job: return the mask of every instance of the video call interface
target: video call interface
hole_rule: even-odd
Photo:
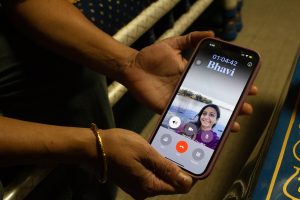
[[[198,52],[194,57],[190,67],[187,71],[179,88],[162,120],[161,124],[156,131],[156,136],[152,138],[151,145],[164,156],[177,164],[186,170],[196,175],[200,175],[204,173],[214,153],[217,148],[229,121],[252,72],[258,61],[258,57],[254,52],[245,50],[244,51],[239,48],[210,40],[205,40],[201,45]]]

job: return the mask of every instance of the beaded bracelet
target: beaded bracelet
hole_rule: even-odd
[[[108,171],[106,155],[104,150],[102,140],[100,135],[100,131],[97,126],[96,124],[92,123],[91,125],[91,129],[96,137],[97,141],[96,148],[97,146],[97,151],[99,158],[100,162],[100,166],[103,170],[99,173],[97,173],[98,177],[97,177],[100,183],[105,183],[107,180],[107,171]]]

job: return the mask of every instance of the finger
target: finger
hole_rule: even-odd
[[[239,115],[248,115],[252,114],[253,110],[253,108],[251,104],[245,102],[244,104],[243,102],[243,105],[239,113]]]
[[[162,179],[158,178],[155,174],[151,173],[150,173],[142,183],[142,191],[141,189],[142,194],[140,196],[150,197],[158,195],[167,194],[172,194],[176,193],[176,188],[173,186],[163,181]]]
[[[239,132],[240,130],[240,124],[238,122],[234,122],[234,124],[231,129],[232,132]]]
[[[249,91],[248,95],[257,95],[258,91],[258,90],[257,86],[253,85],[252,85]]]
[[[170,45],[174,48],[179,50],[183,50],[191,48],[195,48],[201,39],[208,37],[214,37],[214,33],[211,31],[195,31],[197,32],[192,32],[186,35],[182,36],[175,37],[175,40],[171,38],[170,39]]]
[[[189,191],[192,186],[193,182],[192,178],[188,175],[183,172],[177,165],[166,159],[160,155],[155,151],[153,151],[152,155],[147,156],[150,158],[151,166],[152,170],[157,178],[157,180],[155,180],[157,185],[160,185],[161,188],[157,188],[159,194],[159,192],[164,192],[165,194],[170,193],[184,193]],[[174,189],[175,190],[170,190],[169,185],[171,185]],[[165,189],[169,189],[169,190],[165,190]]]

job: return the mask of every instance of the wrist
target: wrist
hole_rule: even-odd
[[[88,58],[85,58],[84,61],[91,68],[96,71],[107,76],[108,77],[119,82],[124,83],[124,76],[128,68],[134,60],[138,51],[132,48],[121,43],[116,40],[105,34],[102,34],[98,39],[99,42],[92,44],[93,48],[89,47],[83,54],[88,56]]]
[[[113,80],[115,80],[126,86],[127,86],[128,80],[132,71],[133,65],[134,67],[136,57],[138,53],[138,51],[132,48],[128,47],[127,47],[121,52],[121,55],[117,55],[113,61],[116,66],[112,75]]]
[[[138,62],[139,51],[135,50],[134,51],[130,51],[130,52],[127,56],[127,60],[124,59],[122,65],[121,72],[120,70],[119,76],[116,80],[122,84],[129,89],[131,89],[133,83],[136,81],[137,77],[140,78],[139,74],[140,72],[141,67]]]
[[[108,164],[104,147],[102,139],[102,131],[95,125],[97,124],[92,123],[91,125],[91,129],[94,135],[95,135],[96,143],[96,147],[98,160],[97,164],[98,163],[98,171],[96,167],[96,175],[99,182],[104,183],[107,181],[108,168]]]
[[[81,129],[80,133],[76,134],[75,132],[76,137],[73,137],[72,143],[73,148],[70,148],[74,155],[74,161],[77,163],[82,163],[82,162],[88,165],[94,165],[97,159],[97,155],[96,144],[95,135],[94,137],[93,133],[90,128],[79,128]]]

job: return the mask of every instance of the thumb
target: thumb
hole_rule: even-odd
[[[179,50],[183,50],[191,48],[195,48],[199,42],[201,40],[207,37],[214,37],[214,32],[210,31],[196,31],[185,35],[176,37],[176,39],[173,44],[171,42],[170,44],[174,46],[172,47]]]

